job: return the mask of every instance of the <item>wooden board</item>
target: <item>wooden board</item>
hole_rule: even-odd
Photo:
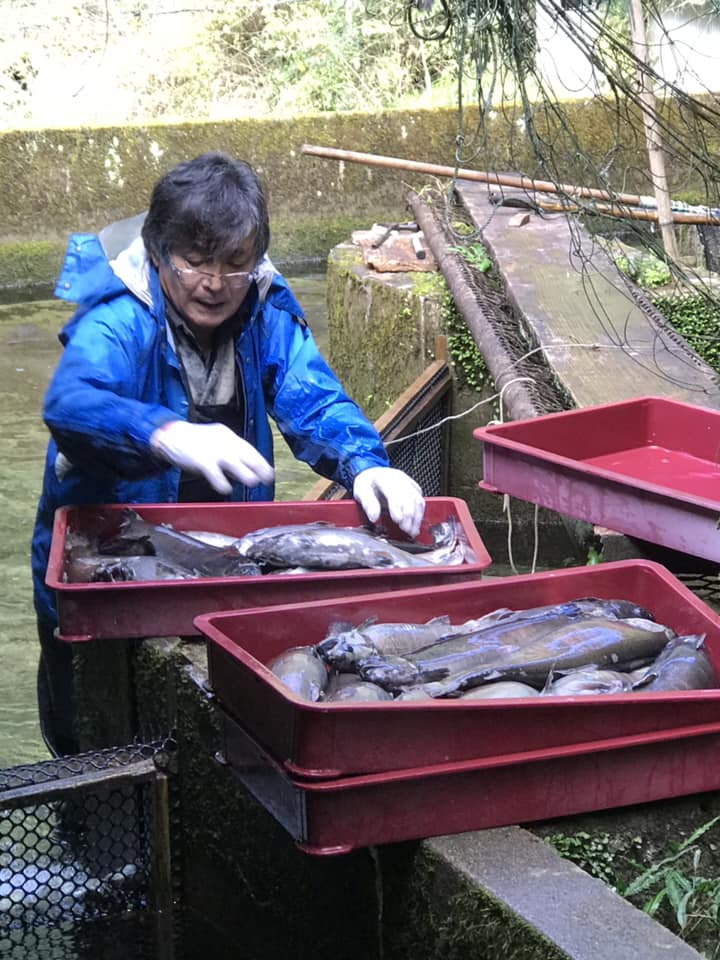
[[[660,327],[638,306],[610,258],[575,220],[571,225],[564,214],[541,216],[534,212],[522,226],[509,223],[519,213],[517,208],[489,204],[487,186],[460,180],[456,186],[506,284],[507,293],[539,345],[544,346],[547,359],[563,387],[579,408],[639,396],[664,396],[720,410],[720,378],[683,341]]]

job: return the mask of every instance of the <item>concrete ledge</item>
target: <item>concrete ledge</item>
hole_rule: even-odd
[[[647,915],[634,907],[604,884],[557,854],[549,845],[521,828],[502,828],[428,840],[428,846],[449,862],[472,883],[478,884],[510,909],[516,917],[544,936],[565,956],[578,960],[656,960],[662,956],[678,960],[698,960],[700,954]]]

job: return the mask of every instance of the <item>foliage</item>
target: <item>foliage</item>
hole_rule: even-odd
[[[448,349],[455,368],[468,388],[477,392],[481,392],[491,378],[483,357],[464,319],[457,309],[451,294],[447,291],[443,299],[441,310],[447,333]]]
[[[720,302],[699,294],[681,297],[673,296],[657,296],[653,298],[654,305],[670,322],[677,331],[688,343],[716,372],[720,373]]]
[[[0,124],[6,127],[71,125],[146,120],[211,119],[334,111],[379,109],[399,105],[437,105],[437,91],[444,90],[444,105],[452,104],[454,60],[445,45],[425,42],[406,29],[404,0],[388,4],[380,0],[220,0],[209,4],[189,5],[182,0],[109,0],[105,2],[41,0],[0,0],[4,25],[0,45]]]
[[[562,856],[571,861],[591,875],[603,881],[609,886],[616,888],[618,884],[614,866],[615,858],[610,837],[607,833],[599,834],[594,836],[584,831],[569,835],[559,833],[550,835],[545,838]]]
[[[655,916],[663,904],[670,905],[673,920],[680,932],[685,938],[702,925],[710,930],[709,940],[715,945],[710,956],[712,960],[720,955],[720,877],[704,877],[700,872],[701,850],[697,842],[720,821],[719,815],[699,827],[669,855],[645,870],[625,887],[624,896],[629,898],[652,894],[642,907],[651,916]]]
[[[474,242],[466,246],[456,246],[447,248],[449,251],[457,253],[463,257],[469,265],[482,273],[487,272],[492,265],[485,248],[481,243]]]

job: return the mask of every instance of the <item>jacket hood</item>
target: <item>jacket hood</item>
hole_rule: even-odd
[[[74,234],[70,239],[55,290],[55,297],[79,304],[84,310],[128,291],[152,310],[155,270],[150,261],[140,233],[145,213],[111,224],[98,234]],[[258,295],[260,304],[269,298],[278,306],[304,320],[303,311],[281,275],[276,270],[269,257],[265,255],[258,266]]]

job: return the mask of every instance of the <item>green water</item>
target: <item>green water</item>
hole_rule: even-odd
[[[0,305],[0,569],[2,576],[0,603],[0,768],[47,758],[48,754],[41,737],[37,720],[35,684],[37,651],[29,562],[29,549],[48,433],[40,417],[43,394],[60,352],[57,333],[73,309],[55,301]],[[323,274],[288,278],[304,309],[321,350],[326,342],[325,278]],[[318,478],[307,466],[295,460],[281,438],[276,447],[277,500],[299,499]]]

